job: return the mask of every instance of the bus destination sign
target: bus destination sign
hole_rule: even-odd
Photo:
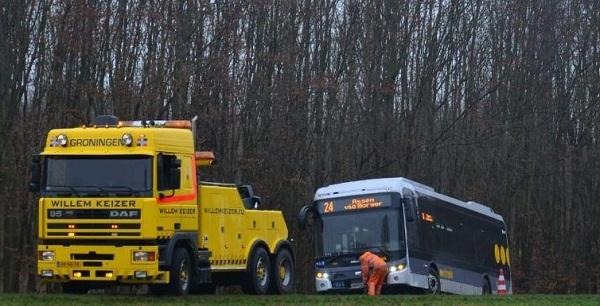
[[[391,202],[390,195],[362,195],[364,196],[342,198],[336,199],[326,200],[318,203],[318,208],[320,213],[330,213],[342,211],[348,211],[386,207],[391,206]]]

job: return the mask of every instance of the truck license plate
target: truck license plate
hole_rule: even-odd
[[[81,262],[75,261],[58,261],[57,263],[57,267],[81,267]]]

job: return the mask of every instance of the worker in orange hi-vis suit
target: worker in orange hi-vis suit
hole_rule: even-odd
[[[367,251],[359,257],[361,268],[363,280],[363,284],[368,290],[368,295],[372,296],[380,294],[388,272],[387,266],[384,260],[372,253]]]

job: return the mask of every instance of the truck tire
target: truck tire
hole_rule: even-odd
[[[89,288],[85,284],[75,283],[63,283],[62,286],[62,292],[66,294],[85,294],[88,292]]]
[[[190,258],[188,253],[185,249],[181,248],[175,248],[173,260],[170,271],[170,281],[168,287],[168,291],[170,294],[183,296],[188,294],[192,285],[192,266]]]
[[[294,289],[294,279],[295,275],[294,266],[294,262],[291,254],[289,250],[283,248],[280,249],[275,257],[272,267],[272,279],[271,284],[273,293],[284,294],[292,293]]]
[[[242,285],[242,291],[247,294],[266,294],[269,290],[271,278],[271,267],[268,253],[263,247],[257,247],[253,252],[251,256],[245,278]]]

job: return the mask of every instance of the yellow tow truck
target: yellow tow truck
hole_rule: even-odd
[[[203,182],[198,180],[197,167],[211,166],[215,159],[211,151],[195,152],[195,120],[145,121],[119,121],[115,116],[99,116],[93,124],[69,129],[54,129],[49,132],[43,152],[33,158],[30,191],[40,193],[38,212],[39,228],[37,272],[44,282],[60,282],[65,293],[84,293],[91,289],[117,284],[148,284],[150,292],[180,295],[196,292],[213,291],[215,285],[241,284],[243,292],[252,294],[289,293],[294,289],[294,258],[286,224],[280,211],[260,210],[260,197],[255,195],[251,186]]]

